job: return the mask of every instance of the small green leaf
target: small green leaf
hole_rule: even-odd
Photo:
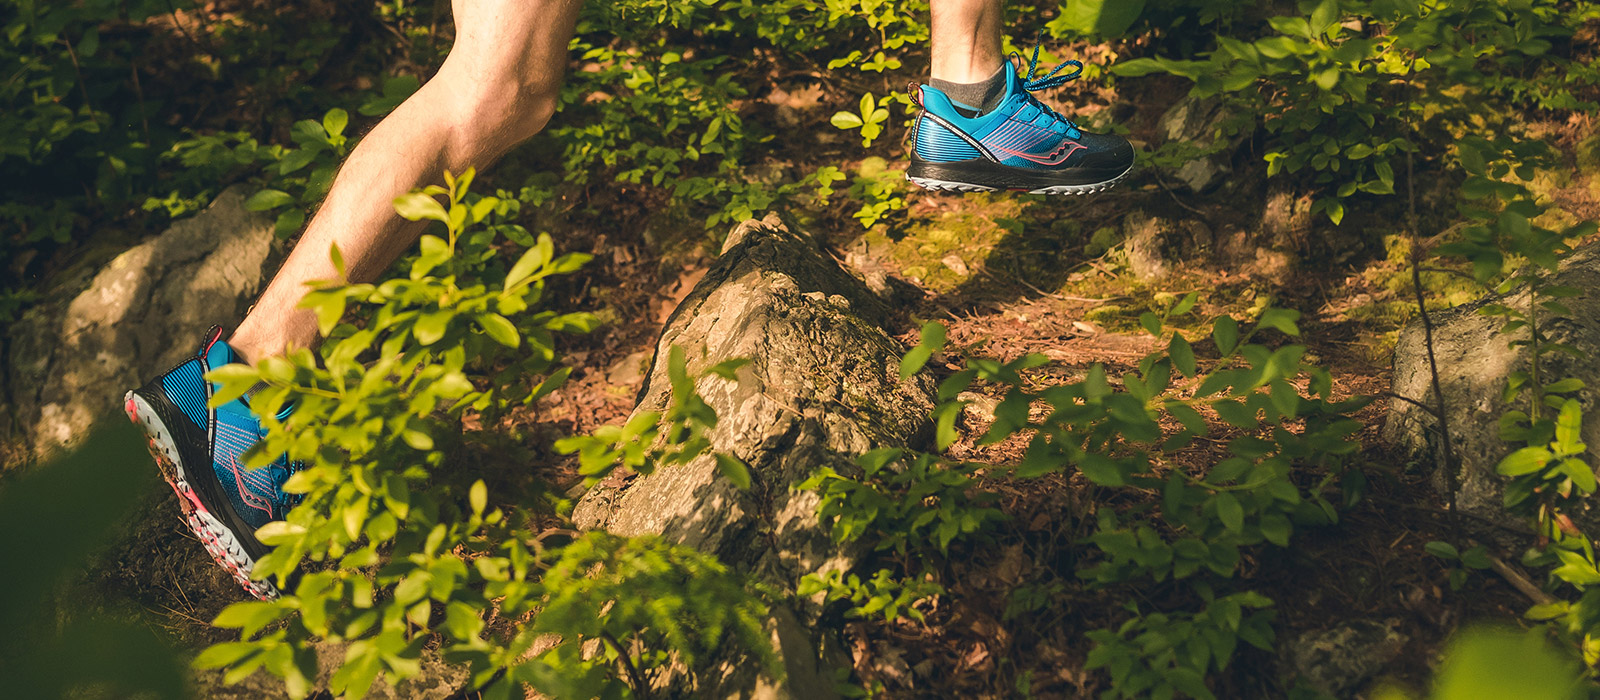
[[[1212,335],[1220,353],[1224,356],[1232,354],[1238,341],[1238,322],[1230,316],[1221,316],[1214,321]]]
[[[487,503],[487,488],[485,483],[482,479],[478,479],[469,490],[469,501],[472,511],[476,515],[480,515],[485,510]]]
[[[1524,613],[1524,617],[1531,620],[1540,621],[1552,620],[1568,614],[1572,604],[1563,601],[1533,606]]]
[[[429,219],[448,223],[449,217],[443,205],[432,196],[416,191],[398,197],[393,200],[393,205],[397,213],[408,220],[415,221]]]
[[[346,535],[353,541],[358,539],[368,513],[369,498],[363,495],[357,502],[344,508],[343,521]]]
[[[261,375],[255,368],[244,364],[232,363],[209,371],[204,375],[207,380],[223,385],[212,396],[208,402],[209,408],[217,408],[238,398],[246,393],[261,380]]]
[[[919,372],[931,357],[933,351],[925,346],[920,345],[908,351],[900,363],[899,372],[901,380],[907,380]]]
[[[409,427],[401,432],[401,438],[408,445],[414,449],[421,451],[428,451],[434,449],[434,442],[431,436],[423,430],[417,428]]]
[[[288,543],[306,533],[306,528],[300,525],[290,523],[286,521],[272,521],[257,529],[255,535],[260,542],[269,546],[276,546],[284,543]]]
[[[1226,528],[1230,531],[1236,533],[1242,532],[1244,515],[1243,508],[1237,499],[1232,493],[1224,491],[1216,494],[1215,501],[1218,517]]]
[[[940,352],[945,348],[947,341],[946,328],[940,323],[933,320],[924,324],[921,328],[919,346],[927,347],[934,352]]]
[[[1504,457],[1495,468],[1497,472],[1506,476],[1518,476],[1535,472],[1543,469],[1553,456],[1546,447],[1530,446],[1518,450]]]
[[[291,236],[301,228],[305,221],[305,212],[297,208],[282,211],[275,220],[274,231],[275,235],[280,238],[287,238]]]
[[[1316,84],[1323,90],[1332,90],[1337,84],[1341,76],[1339,68],[1335,66],[1317,72],[1313,79]]]
[[[1172,688],[1190,697],[1199,700],[1211,700],[1215,698],[1214,694],[1206,686],[1204,678],[1200,672],[1192,668],[1179,666],[1170,670],[1165,671],[1165,676]]]
[[[1153,336],[1160,336],[1163,324],[1160,318],[1152,312],[1145,311],[1139,316],[1139,323],[1146,332]]]
[[[521,336],[513,324],[503,316],[493,313],[484,313],[476,316],[476,320],[485,333],[502,345],[512,348],[518,347],[521,342]]]
[[[1082,36],[1117,38],[1127,32],[1143,11],[1146,0],[1067,0],[1061,3],[1060,16],[1051,22],[1051,29],[1056,31],[1067,30]]]
[[[960,416],[965,403],[958,401],[943,404],[937,407],[934,412],[935,424],[936,449],[941,452],[947,450],[959,437],[955,424],[956,418]]]
[[[1259,524],[1263,537],[1273,544],[1282,547],[1288,547],[1292,528],[1290,521],[1287,517],[1279,513],[1268,512],[1262,515]]]
[[[1593,468],[1581,459],[1569,458],[1562,461],[1560,465],[1561,472],[1567,475],[1572,481],[1574,486],[1583,494],[1593,493],[1597,486],[1597,479]]]
[[[79,59],[91,58],[97,53],[100,43],[98,27],[91,26],[85,32],[82,38],[78,43],[76,50]]]
[[[495,197],[483,197],[470,207],[470,219],[474,224],[483,221],[495,208],[499,204],[500,200]]]
[[[1251,410],[1242,402],[1229,399],[1216,401],[1212,407],[1225,422],[1234,427],[1248,429],[1255,427],[1259,422],[1256,411]]]
[[[751,485],[751,478],[748,467],[743,461],[733,455],[717,452],[715,456],[718,470],[721,474],[741,490],[749,489]]]
[[[741,368],[752,363],[748,358],[735,358],[718,363],[705,370],[706,375],[714,375],[729,381],[737,381],[737,371]]]
[[[1295,322],[1301,316],[1299,311],[1274,307],[1263,310],[1257,326],[1274,328],[1287,335],[1294,337],[1299,336],[1300,332]]]
[[[334,267],[339,279],[343,280],[346,276],[345,262],[336,241],[330,245],[329,255],[331,263]]]
[[[509,290],[532,275],[534,271],[543,266],[548,260],[548,251],[545,247],[536,245],[525,252],[512,267],[505,280],[504,289]]]
[[[1563,455],[1577,454],[1586,448],[1582,441],[1581,431],[1582,409],[1577,399],[1567,399],[1562,405],[1556,420],[1555,437],[1554,447]]]
[[[1493,563],[1483,546],[1474,546],[1461,553],[1461,560],[1464,565],[1473,569],[1488,569],[1492,567]]]
[[[245,201],[245,208],[249,211],[256,212],[269,210],[290,204],[294,201],[292,196],[286,192],[275,189],[264,189],[254,194]]]
[[[349,120],[348,113],[343,109],[335,107],[329,110],[325,115],[322,123],[325,130],[331,135],[336,136],[342,134],[347,125]]]
[[[1339,10],[1339,0],[1322,0],[1313,11],[1310,20],[1310,29],[1313,34],[1322,34],[1329,31],[1338,18]]]
[[[320,148],[312,147],[293,149],[286,151],[278,164],[278,175],[289,175],[304,168],[315,161]]]
[[[451,310],[441,310],[420,315],[413,327],[413,333],[419,343],[426,346],[439,341],[444,335],[449,323],[457,315]]]
[[[231,666],[261,651],[261,647],[254,643],[244,641],[219,643],[208,647],[197,656],[192,663],[193,667],[199,669],[213,669]]]
[[[1181,334],[1174,333],[1168,347],[1168,353],[1172,360],[1174,365],[1185,377],[1195,377],[1197,372],[1196,362],[1192,346],[1185,340]]]
[[[839,129],[844,130],[851,130],[863,127],[864,123],[859,115],[846,111],[839,111],[830,118],[830,124]]]
[[[1126,483],[1121,469],[1115,460],[1110,457],[1096,453],[1086,453],[1079,461],[1078,466],[1081,472],[1093,483],[1103,486],[1122,486]]]
[[[1194,308],[1198,302],[1199,296],[1199,292],[1191,292],[1186,295],[1174,306],[1170,312],[1170,316],[1180,316],[1186,314]]]
[[[1424,546],[1424,550],[1428,553],[1439,558],[1452,561],[1458,560],[1460,556],[1458,549],[1453,545],[1447,542],[1436,540],[1428,542]]]

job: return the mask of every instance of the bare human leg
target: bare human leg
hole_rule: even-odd
[[[554,111],[568,58],[567,48],[583,0],[452,0],[457,38],[439,72],[368,134],[341,167],[328,196],[297,245],[228,343],[246,359],[255,360],[314,344],[318,332],[314,314],[297,306],[308,282],[336,277],[329,257],[330,245],[339,246],[351,281],[372,281],[420,236],[423,224],[398,218],[390,202],[412,189],[436,182],[444,168],[458,173],[470,167],[481,169],[544,127]]]
[[[932,78],[953,83],[977,83],[990,77],[1000,68],[1003,61],[1001,25],[1003,0],[931,0],[931,18]]]

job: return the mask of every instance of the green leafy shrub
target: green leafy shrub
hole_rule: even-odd
[[[146,174],[153,158],[149,123],[160,117],[156,107],[141,99],[127,79],[129,58],[147,50],[158,38],[149,33],[106,33],[102,43],[102,25],[136,23],[190,4],[151,1],[123,3],[105,1],[61,4],[26,2],[7,2],[0,14],[8,40],[0,48],[0,68],[6,76],[0,90],[0,179],[12,184],[0,216],[7,224],[0,253],[11,253],[41,241],[67,242],[77,224],[82,204],[98,200],[121,201],[126,195],[126,179]]]
[[[1304,346],[1257,343],[1266,329],[1291,337],[1299,335],[1295,311],[1268,307],[1248,332],[1226,315],[1212,321],[1210,339],[1220,356],[1203,366],[1186,334],[1168,328],[1167,320],[1192,313],[1199,296],[1169,297],[1160,313],[1146,312],[1139,321],[1147,331],[1166,340],[1165,348],[1143,358],[1137,370],[1113,379],[1102,365],[1092,365],[1080,380],[1033,388],[1024,373],[1048,363],[1042,355],[1025,355],[1007,363],[975,356],[937,387],[941,403],[934,413],[936,447],[942,451],[958,439],[956,421],[966,403],[957,398],[978,382],[992,383],[1006,391],[978,445],[1020,439],[1027,444],[1019,461],[1006,466],[953,463],[937,455],[888,449],[863,455],[858,476],[825,469],[798,486],[821,494],[820,513],[838,541],[871,543],[892,564],[869,579],[839,572],[807,576],[800,593],[823,593],[826,602],[844,601],[846,616],[922,619],[917,600],[944,594],[942,557],[953,545],[970,546],[996,534],[992,526],[1004,519],[973,476],[981,470],[991,478],[1034,479],[1050,475],[1079,475],[1096,487],[1097,499],[1109,503],[1117,492],[1159,494],[1159,507],[1145,499],[1128,508],[1100,507],[1097,526],[1083,543],[1093,549],[1076,557],[1072,573],[1088,587],[1111,589],[1123,595],[1178,579],[1195,607],[1142,612],[1130,603],[1129,616],[1118,628],[1093,631],[1089,666],[1110,674],[1110,697],[1212,697],[1206,676],[1226,669],[1239,641],[1267,651],[1273,647],[1271,600],[1235,581],[1244,553],[1256,547],[1290,547],[1295,530],[1338,522],[1337,501],[1346,500],[1345,461],[1356,453],[1359,423],[1349,417],[1369,399],[1334,400],[1329,372],[1303,362]],[[943,328],[931,322],[901,364],[902,377],[914,374],[946,346]],[[1194,440],[1224,431],[1228,456],[1196,470],[1177,458]],[[1218,416],[1221,427],[1207,420],[1202,411]],[[1163,417],[1181,427],[1163,430]]]
[[[585,182],[603,172],[622,182],[664,188],[677,212],[704,215],[708,229],[721,227],[832,181],[828,168],[774,178],[756,175],[751,168],[763,156],[760,146],[779,136],[741,118],[735,106],[766,86],[768,77],[733,70],[748,51],[776,51],[792,61],[832,71],[849,67],[875,74],[902,68],[901,56],[927,40],[926,2],[889,0],[864,3],[806,0],[757,3],[746,1],[631,0],[624,3],[586,5],[575,44],[581,59],[597,69],[571,73],[561,95],[567,114],[550,132],[564,153],[563,171],[572,182]],[[860,114],[841,112],[833,117],[835,127],[859,130],[865,144],[871,144],[889,123],[888,104],[910,105],[904,93],[861,96]],[[846,55],[840,46],[854,47]]]
[[[422,647],[438,634],[445,659],[470,666],[473,686],[496,698],[511,697],[523,683],[557,697],[628,697],[652,670],[712,652],[730,636],[764,654],[764,602],[743,580],[711,557],[652,537],[628,538],[539,527],[521,514],[491,505],[488,486],[451,470],[449,456],[473,439],[460,422],[469,411],[485,417],[539,397],[565,379],[553,346],[554,334],[587,331],[594,323],[587,314],[538,310],[547,279],[577,270],[586,255],[555,255],[552,239],[544,235],[507,270],[493,254],[500,237],[481,233],[506,202],[469,195],[472,171],[395,200],[400,215],[442,224],[444,236],[425,234],[401,277],[374,284],[318,283],[302,304],[316,311],[326,342],[320,350],[218,369],[209,376],[223,385],[213,403],[229,401],[255,388],[250,401],[269,433],[246,457],[253,466],[285,455],[302,466],[283,487],[302,499],[285,520],[268,524],[256,533],[273,550],[259,561],[254,575],[274,578],[285,594],[275,601],[238,603],[221,612],[214,625],[240,629],[241,640],[209,647],[195,662],[201,667],[225,667],[231,682],[262,668],[283,678],[290,696],[305,697],[316,674],[311,644],[320,639],[349,643],[342,663],[329,682],[332,692],[360,698],[380,675],[395,681],[418,674]],[[656,442],[656,429],[620,430],[577,444],[592,475],[625,463],[637,469],[705,452],[704,433],[716,419],[694,393],[679,356],[673,403]],[[552,635],[559,640],[533,652],[535,641]],[[490,626],[490,611],[513,624]],[[331,255],[342,276],[343,264],[336,248]]]
[[[1502,4],[1467,2],[1422,3],[1409,0],[1322,0],[1298,2],[1299,13],[1267,16],[1265,29],[1231,26],[1215,35],[1215,48],[1200,51],[1197,59],[1150,57],[1122,62],[1113,72],[1128,77],[1164,72],[1194,80],[1194,96],[1222,96],[1235,111],[1256,116],[1267,136],[1265,157],[1269,175],[1301,175],[1320,194],[1313,207],[1337,224],[1344,218],[1346,199],[1356,194],[1393,195],[1396,163],[1401,154],[1444,152],[1459,139],[1489,137],[1521,128],[1514,118],[1519,109],[1593,109],[1594,103],[1584,96],[1600,77],[1593,68],[1558,55],[1553,48],[1600,11],[1592,3],[1545,0]]]

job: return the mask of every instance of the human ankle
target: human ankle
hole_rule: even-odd
[[[985,77],[972,81],[957,81],[939,77],[930,77],[930,85],[941,91],[960,106],[971,107],[972,116],[984,114],[998,106],[1005,96],[1006,90],[1006,65],[1002,64]]]

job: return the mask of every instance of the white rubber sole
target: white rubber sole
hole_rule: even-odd
[[[1108,190],[1127,177],[1132,169],[1131,164],[1128,170],[1108,181],[1081,185],[1059,185],[1044,187],[1026,191],[1030,194],[1057,195],[1082,195],[1100,193]],[[969,183],[908,176],[907,180],[919,186],[932,191],[982,192],[999,191],[1005,188]]]
[[[249,593],[261,600],[271,600],[279,597],[279,591],[270,581],[253,581],[249,575],[256,563],[229,528],[208,510],[191,486],[170,431],[151,406],[134,392],[128,392],[125,397],[125,411],[130,419],[146,433],[149,449],[163,477],[177,494],[184,521],[199,538],[213,559],[228,572]]]

